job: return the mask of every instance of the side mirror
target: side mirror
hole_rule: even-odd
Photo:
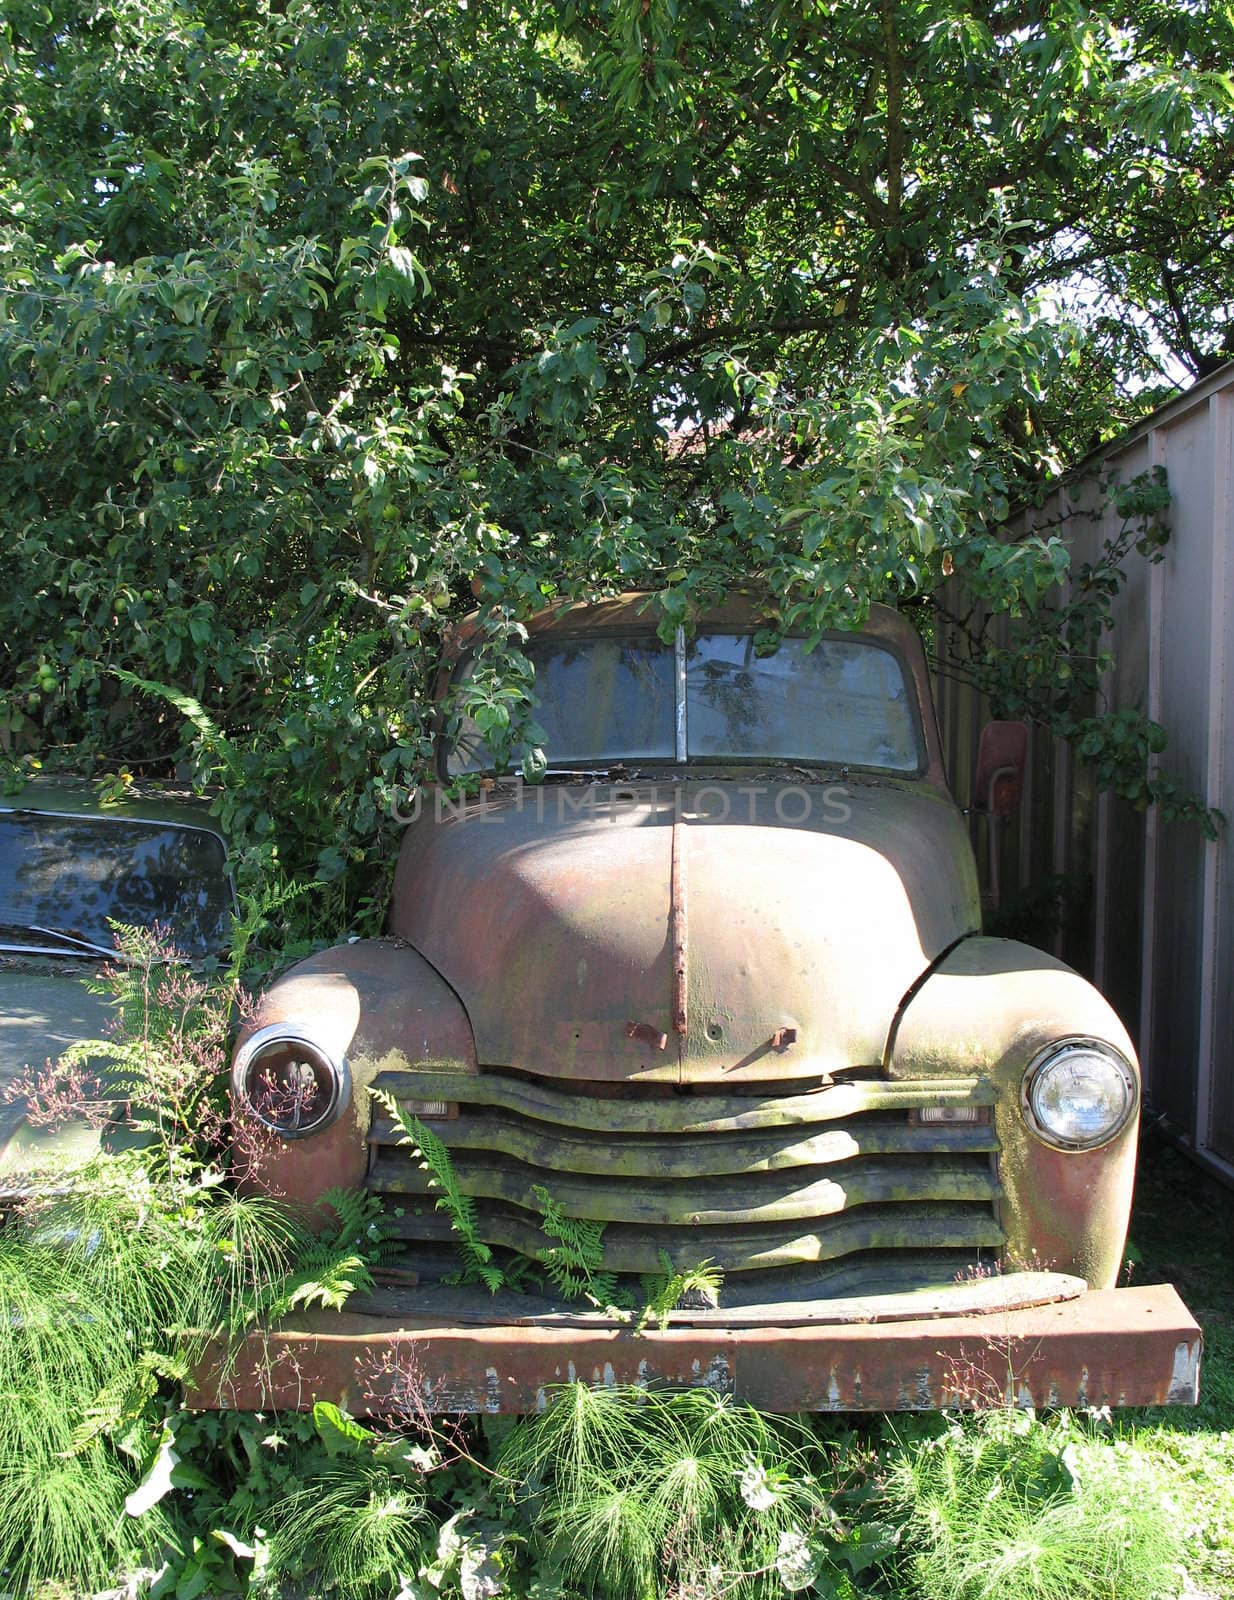
[[[984,725],[980,735],[973,798],[973,810],[1003,818],[1011,816],[1020,803],[1024,783],[1028,744],[1028,726],[1023,721],[994,721]]]

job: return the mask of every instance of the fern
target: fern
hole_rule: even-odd
[[[482,1282],[493,1294],[505,1285],[505,1275],[493,1259],[491,1248],[480,1238],[474,1202],[461,1188],[448,1150],[443,1141],[415,1117],[406,1112],[390,1093],[370,1088],[371,1093],[401,1130],[398,1143],[409,1148],[429,1176],[430,1186],[440,1189],[435,1206],[449,1217],[452,1229],[458,1238],[463,1267],[455,1282]]]
[[[151,697],[161,699],[178,711],[196,730],[204,746],[219,756],[228,775],[240,785],[245,781],[245,773],[240,753],[209,715],[199,701],[171,686],[143,678],[123,668],[113,666],[108,670],[122,683]]]
[[[603,1261],[602,1238],[605,1226],[602,1222],[568,1217],[544,1186],[534,1185],[533,1192],[542,1215],[543,1232],[558,1243],[538,1252],[538,1257],[557,1291],[566,1299],[585,1299],[599,1308],[612,1307],[618,1295],[616,1275],[601,1270]]]
[[[261,1309],[264,1316],[281,1317],[297,1307],[320,1306],[341,1311],[351,1293],[367,1291],[373,1284],[371,1266],[387,1253],[388,1238],[380,1199],[365,1191],[334,1188],[325,1192],[318,1203],[334,1213],[335,1224],[315,1237],[298,1252],[296,1269],[279,1283],[275,1291]]]
[[[147,1350],[141,1353],[133,1365],[124,1369],[100,1389],[93,1403],[86,1408],[83,1419],[74,1432],[65,1453],[66,1457],[81,1455],[100,1437],[109,1436],[121,1443],[126,1434],[140,1423],[149,1405],[156,1397],[162,1380],[181,1385],[188,1384],[192,1375],[191,1364],[184,1356],[168,1352]]]
[[[226,982],[232,992],[238,990],[254,942],[275,913],[306,895],[317,892],[322,886],[317,883],[294,883],[286,882],[247,893],[240,898],[239,912],[232,915],[229,942],[230,953],[226,973]]]
[[[679,1307],[684,1298],[697,1306],[715,1306],[723,1281],[723,1272],[709,1259],[689,1268],[676,1271],[668,1254],[661,1249],[659,1256],[663,1272],[645,1276],[642,1281],[646,1300],[636,1331],[643,1332],[651,1320],[655,1320],[660,1330],[664,1331],[669,1326],[669,1313]]]

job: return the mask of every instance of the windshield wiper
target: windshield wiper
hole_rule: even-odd
[[[103,945],[89,939],[74,931],[51,928],[31,923],[0,923],[0,937],[13,933],[21,935],[36,935],[46,939],[54,939],[76,951],[97,956],[124,959],[115,947]]]

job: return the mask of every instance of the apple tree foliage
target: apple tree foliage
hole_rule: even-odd
[[[1107,784],[1138,800],[1189,804],[1145,774],[1154,731],[1057,696],[1058,664],[1105,647],[1091,609],[1054,626],[1069,555],[1059,539],[1002,540],[1009,506],[1234,349],[1229,259],[1234,228],[1234,16],[1227,1],[1123,0],[1100,11],[1073,0],[363,0],[8,0],[0,20],[0,550],[0,747],[12,766],[67,764],[138,778],[185,769],[224,786],[220,806],[247,867],[333,883],[331,917],[362,919],[393,845],[389,800],[432,767],[429,699],[445,623],[479,595],[491,642],[468,694],[494,733],[526,716],[529,687],[517,653],[519,618],[547,603],[645,586],[668,629],[738,582],[756,585],[771,629],[854,624],[874,598],[922,608],[947,576],[985,610],[1029,618],[1018,662],[978,661],[997,699],[1075,735]],[[1089,587],[1099,612],[1114,569]]]

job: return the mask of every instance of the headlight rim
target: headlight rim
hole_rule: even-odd
[[[1021,1079],[1020,1102],[1021,1113],[1028,1129],[1040,1142],[1055,1150],[1069,1154],[1086,1154],[1104,1149],[1120,1137],[1134,1121],[1139,1111],[1141,1092],[1140,1076],[1133,1059],[1129,1058],[1115,1045],[1094,1035],[1070,1035],[1053,1040],[1035,1053]],[[1093,1141],[1066,1140],[1047,1127],[1039,1118],[1032,1101],[1032,1089],[1043,1070],[1062,1053],[1075,1049],[1092,1051],[1108,1060],[1121,1073],[1128,1088],[1127,1108],[1122,1118],[1112,1130]]]
[[[259,1027],[245,1039],[237,1051],[231,1068],[230,1082],[233,1099],[261,1128],[287,1142],[295,1142],[315,1137],[327,1131],[337,1123],[352,1100],[352,1081],[347,1057],[337,1055],[302,1025],[276,1022]],[[326,1112],[304,1128],[287,1129],[261,1113],[249,1092],[247,1078],[255,1057],[272,1044],[298,1045],[320,1057],[329,1069],[332,1082],[332,1093]]]

